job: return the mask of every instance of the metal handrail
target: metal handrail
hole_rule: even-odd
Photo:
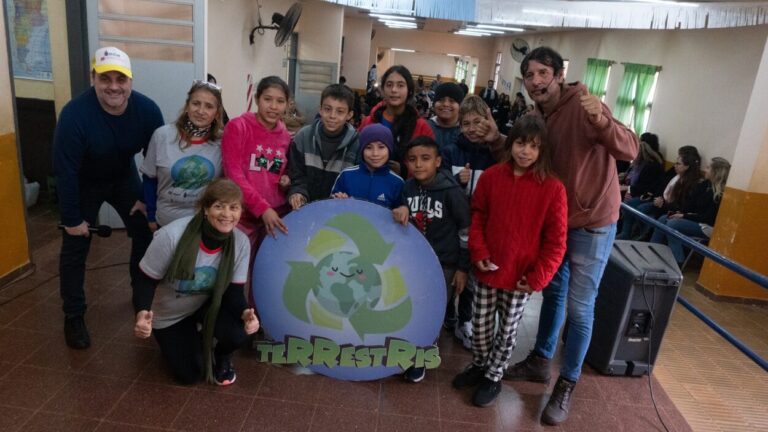
[[[713,250],[686,236],[678,231],[671,228],[646,215],[622,202],[621,206],[623,210],[630,213],[644,222],[662,230],[668,235],[671,235],[682,242],[687,246],[704,256],[731,270],[766,289],[768,289],[768,276],[763,275],[741,265]]]
[[[643,222],[663,231],[667,236],[672,236],[702,255],[707,257],[764,288],[768,290],[768,277],[745,267],[731,260],[726,257],[660,222],[623,203],[621,205],[623,210],[632,214]],[[683,296],[678,296],[676,300],[692,313],[757,364],[764,370],[768,372],[768,361],[756,353],[740,340],[688,301]]]

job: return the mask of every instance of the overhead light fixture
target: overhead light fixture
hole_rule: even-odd
[[[445,55],[452,57],[464,57],[463,55],[448,53]]]
[[[490,25],[483,24],[479,24],[475,26],[476,28],[498,30],[516,32],[521,32],[525,31],[525,29],[512,27],[505,27]]]
[[[370,16],[382,19],[395,20],[412,21],[417,20],[413,17],[403,16],[391,15],[377,14],[371,13]]]
[[[601,17],[592,15],[582,15],[574,14],[563,12],[549,10],[533,9],[523,9],[522,12],[524,13],[540,15],[555,16],[574,18],[593,19],[598,19]]]
[[[491,30],[483,28],[471,27],[467,27],[466,30],[469,31],[486,33],[497,34],[506,34],[503,31]]]
[[[415,53],[415,50],[411,49],[392,48],[389,48],[393,51],[405,52],[410,53]]]
[[[387,24],[400,25],[417,27],[417,23],[413,22],[401,21],[395,21],[391,20],[379,19],[380,22]]]
[[[548,23],[545,23],[533,21],[509,20],[498,19],[494,19],[494,21],[503,24],[507,24],[524,26],[539,27],[551,27],[552,25]]]
[[[416,26],[412,26],[394,25],[389,24],[388,23],[387,28],[396,29],[417,29],[417,27]]]
[[[460,30],[453,33],[458,35],[473,36],[491,36],[491,34],[490,33],[486,33],[474,32],[466,30]]]
[[[690,7],[699,7],[699,3],[679,2],[667,0],[634,0],[635,2],[656,4],[673,6]]]

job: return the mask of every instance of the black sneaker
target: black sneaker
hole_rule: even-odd
[[[474,386],[480,383],[481,377],[482,379],[485,372],[485,368],[477,366],[472,363],[468,366],[460,373],[453,378],[452,384],[454,388],[459,389],[470,386]]]
[[[568,380],[562,377],[559,377],[553,390],[553,392],[542,414],[542,421],[549,425],[557,425],[565,421],[568,417],[571,398],[576,383]]]
[[[443,322],[443,328],[450,333],[453,333],[457,323],[457,319],[448,319]]]
[[[233,368],[230,354],[226,356],[215,356],[214,363],[214,380],[217,385],[222,386],[227,386],[233,384],[236,380],[236,374]]]
[[[75,349],[86,349],[90,347],[90,337],[82,314],[77,316],[69,317],[65,318],[64,329],[66,342],[69,347]]]
[[[410,367],[405,371],[403,375],[404,379],[410,382],[415,383],[421,382],[425,377],[426,373],[426,369],[424,367],[418,368],[414,367]]]
[[[547,383],[550,379],[550,360],[537,355],[532,351],[526,359],[508,368],[505,373],[502,379],[516,381],[527,381]]]
[[[479,407],[487,407],[493,404],[500,393],[502,386],[501,382],[495,382],[483,376],[480,380],[480,383],[473,396],[472,400],[473,404]]]

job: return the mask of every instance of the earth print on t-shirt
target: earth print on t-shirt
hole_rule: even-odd
[[[213,290],[215,284],[217,273],[216,267],[209,266],[195,267],[195,274],[193,280],[180,280],[176,289],[177,294],[182,295],[191,295],[210,294]]]
[[[190,190],[198,189],[205,186],[213,180],[215,173],[215,169],[211,161],[198,155],[192,155],[178,160],[173,166],[171,170],[171,174],[173,181],[172,187]]]

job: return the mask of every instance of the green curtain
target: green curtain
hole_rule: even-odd
[[[609,60],[590,58],[587,61],[587,68],[584,80],[584,83],[587,87],[590,94],[595,95],[601,98],[605,95],[605,90],[610,68],[613,62]]]
[[[638,134],[644,133],[644,120],[651,89],[658,66],[627,63],[624,66],[624,73],[620,87],[614,111],[614,116],[623,123],[629,126]],[[633,120],[633,107],[635,115]]]
[[[645,132],[645,116],[648,106],[648,101],[651,96],[650,92],[653,85],[656,73],[658,69],[656,66],[646,65],[636,65],[638,73],[636,92],[634,102],[634,111],[636,114],[634,117],[634,130],[639,135]]]

